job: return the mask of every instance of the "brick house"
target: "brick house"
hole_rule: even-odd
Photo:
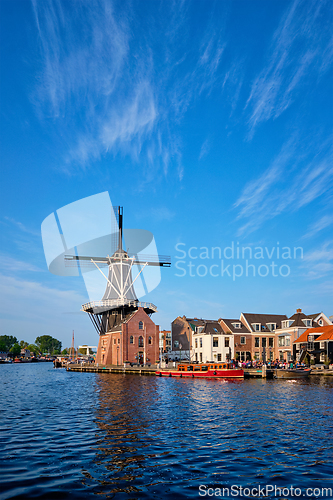
[[[159,344],[160,350],[162,353],[166,353],[170,351],[171,351],[172,347],[171,346],[171,331],[167,330],[161,330],[159,333]]]
[[[181,344],[183,353],[190,357],[192,346],[192,337],[193,329],[190,323],[194,324],[203,324],[202,321],[196,318],[192,319],[185,316],[178,316],[171,324],[171,350],[176,352],[179,351],[179,347]]]
[[[155,364],[159,358],[159,328],[141,306],[138,309],[126,315],[124,319],[118,322],[104,334],[100,335],[96,358],[96,363],[104,365],[121,365],[126,362],[145,364]]]
[[[252,349],[253,337],[249,329],[238,319],[230,319],[220,318],[219,322],[225,334],[232,334],[233,338],[235,354],[234,353],[236,360],[244,361],[251,360],[252,353]]]
[[[281,328],[276,329],[275,358],[282,360],[290,361],[293,357],[293,343],[309,328],[316,328],[333,324],[332,323],[323,312],[307,315],[302,312],[302,309],[297,309],[295,314],[281,322]]]
[[[333,363],[333,325],[327,325],[314,328],[309,328],[297,339],[293,343],[293,351],[294,359],[302,362],[308,353],[311,359],[316,363],[323,363],[327,360]]]
[[[281,322],[288,319],[286,315],[263,314],[241,313],[240,320],[248,329],[252,337],[252,344],[251,355],[252,359],[261,360],[273,360],[275,356],[275,347],[276,343],[275,334],[276,329],[281,328]]]

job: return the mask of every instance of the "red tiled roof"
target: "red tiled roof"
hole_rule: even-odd
[[[322,334],[318,339],[317,337],[316,342],[320,340],[325,340],[332,339],[333,341],[333,325],[326,325],[328,326],[324,326],[316,328],[310,328],[305,331],[300,337],[293,342],[294,343],[298,343],[307,342],[308,340],[308,335],[316,334]]]
[[[324,333],[318,338],[317,337],[316,341],[333,340],[333,326],[330,326],[331,330],[329,330]]]

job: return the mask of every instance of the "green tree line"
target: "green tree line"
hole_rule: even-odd
[[[27,349],[36,356],[42,354],[46,354],[55,355],[61,353],[62,342],[48,335],[38,336],[35,340],[35,344],[30,344],[22,339],[19,343],[15,336],[1,335],[0,338],[0,351],[4,352],[8,352],[16,356],[20,354],[23,347]]]

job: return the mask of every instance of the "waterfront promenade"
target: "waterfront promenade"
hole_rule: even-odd
[[[63,367],[65,367],[67,371],[79,372],[102,373],[131,375],[155,375],[156,371],[158,367],[156,365],[146,366],[131,366],[103,365],[97,366],[99,365],[88,363],[90,364],[64,364]],[[244,368],[244,378],[273,378],[275,369],[262,368]],[[323,369],[312,369],[310,376],[333,376],[333,370]],[[164,371],[168,370],[172,371],[176,368],[164,368]]]

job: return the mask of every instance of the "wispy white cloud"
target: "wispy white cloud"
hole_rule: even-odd
[[[287,11],[281,20],[272,40],[267,56],[268,63],[254,80],[246,105],[250,111],[250,116],[248,121],[250,130],[249,137],[252,137],[256,128],[260,123],[279,116],[292,104],[299,91],[304,89],[302,85],[308,76],[320,78],[331,65],[333,60],[331,30],[330,26],[321,22],[324,10],[328,3],[327,1],[318,2],[314,0],[303,1],[299,0],[294,0],[288,7]]]
[[[155,207],[152,211],[152,216],[156,219],[160,221],[164,220],[168,220],[169,221],[175,217],[175,212],[171,210],[167,207]]]
[[[304,151],[302,157],[297,150],[298,142],[294,136],[283,146],[280,152],[266,171],[261,174],[258,178],[246,184],[234,206],[238,211],[237,220],[248,220],[238,230],[239,235],[252,232],[257,229],[266,221],[271,219],[288,210],[292,212],[296,211],[307,205],[316,199],[330,193],[333,187],[333,178],[332,155],[327,142],[317,147],[317,153],[314,158],[308,159],[309,151]]]
[[[317,234],[318,233],[331,226],[333,226],[333,215],[324,215],[313,223],[309,228],[307,232],[304,236],[304,238],[311,238]]]
[[[207,138],[203,143],[201,147],[199,157],[199,161],[203,158],[209,153],[211,146],[211,141]]]
[[[11,225],[17,228],[21,231],[28,234],[35,236],[40,236],[40,231],[37,231],[28,227],[19,221],[18,221],[11,217],[5,216],[4,216],[2,221],[0,221],[2,223],[7,225]]]
[[[316,279],[320,278],[327,277],[333,272],[333,240],[329,240],[321,244],[320,246],[304,255],[304,259],[302,267],[307,277],[311,279]]]
[[[119,153],[129,155],[141,164],[144,172],[149,176],[152,170],[161,172],[164,176],[170,174],[170,164],[179,181],[183,180],[184,170],[182,162],[181,140],[169,124],[181,122],[189,105],[203,93],[209,93],[217,83],[217,76],[225,47],[221,34],[222,28],[215,29],[211,15],[201,38],[192,42],[190,51],[186,43],[189,9],[187,2],[178,2],[163,7],[163,12],[156,11],[157,15],[148,32],[129,16],[127,6],[121,8],[110,0],[76,3],[74,9],[72,4],[54,0],[42,2],[32,1],[42,56],[42,70],[39,76],[39,85],[33,99],[44,120],[52,119],[62,127],[69,145],[63,170],[70,172],[77,166],[87,168],[89,163],[108,154],[115,155]],[[160,38],[161,51],[157,54],[153,49],[156,37]],[[163,20],[163,35],[157,28]]]
[[[0,283],[1,319],[3,331],[7,331],[19,338],[23,338],[32,342],[39,335],[46,331],[51,335],[64,342],[69,342],[73,327],[79,333],[80,337],[79,341],[91,339],[91,326],[87,320],[84,313],[79,316],[73,316],[69,328],[69,321],[64,314],[78,311],[81,304],[86,301],[86,297],[73,290],[59,290],[54,287],[50,288],[40,283],[23,279],[18,279],[12,276],[0,275]],[[18,299],[20,304],[24,304],[24,317],[21,318],[17,313],[17,309]]]
[[[2,255],[0,258],[0,270],[3,272],[13,274],[25,272],[45,272],[47,269],[42,269],[26,261],[21,261],[9,256]]]

